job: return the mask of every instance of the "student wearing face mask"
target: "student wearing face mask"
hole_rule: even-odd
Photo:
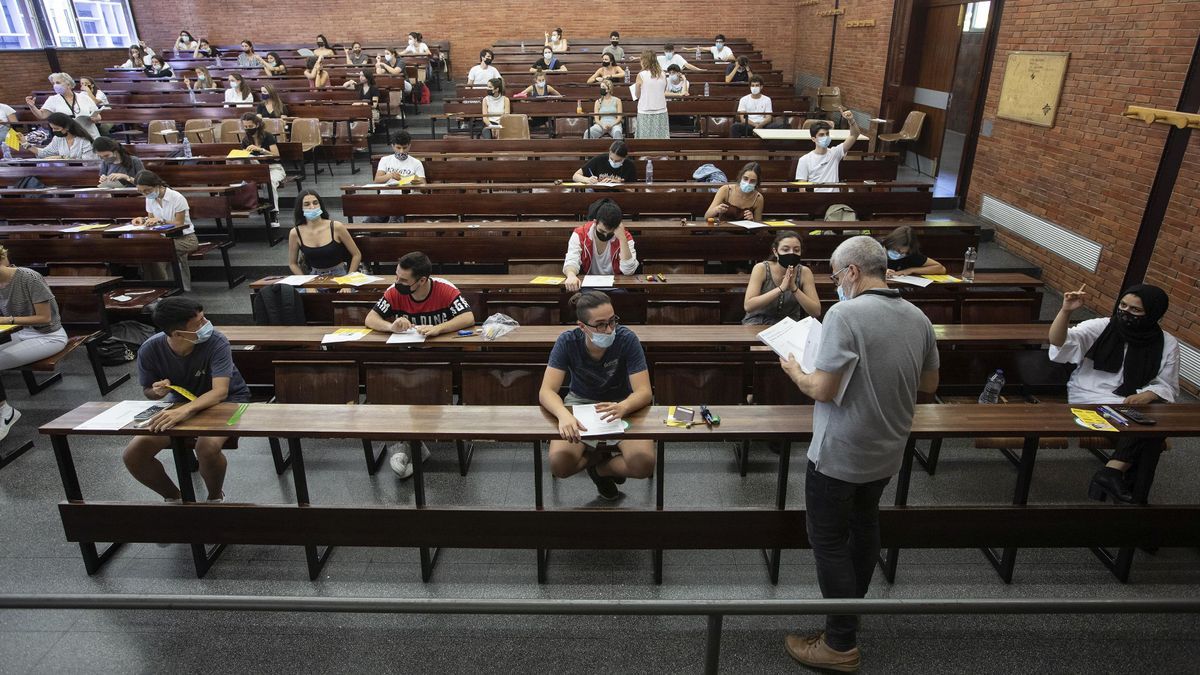
[[[186,87],[194,91],[213,90],[221,89],[221,87],[212,77],[207,67],[203,66],[198,66],[193,70],[196,78],[194,82],[188,78],[184,77],[183,81]]]
[[[529,68],[530,72],[542,71],[543,72],[550,71],[567,72],[566,66],[555,56],[553,51],[549,47],[545,47],[542,56]]]
[[[517,96],[536,99],[551,97],[562,97],[562,94],[556,90],[553,86],[548,85],[545,73],[539,70],[535,72],[534,83],[521,91]]]
[[[103,110],[110,109],[110,105],[109,100],[105,92],[100,89],[93,78],[85,76],[80,78],[80,93],[90,98],[99,110]]]
[[[736,62],[730,65],[726,73],[725,78],[725,83],[738,82],[748,82],[753,75],[748,57],[743,56],[737,58]]]
[[[229,341],[206,317],[203,306],[191,297],[172,296],[161,300],[155,306],[152,319],[161,332],[150,337],[138,350],[137,361],[138,377],[146,398],[174,403],[172,407],[157,413],[146,425],[153,433],[164,432],[202,411],[222,402],[249,402],[249,388],[234,364]],[[180,503],[181,493],[155,456],[171,444],[171,436],[134,436],[123,452],[124,464],[134,478],[157,493],[168,503]],[[229,437],[223,436],[196,437],[195,450],[200,473],[207,490],[206,503],[222,503],[225,497],[223,487],[228,462],[221,449]],[[179,386],[197,397],[190,401],[173,390],[171,386]]]
[[[608,54],[612,55],[617,63],[624,62],[626,57],[624,49],[620,44],[620,34],[616,31],[612,31],[610,35],[610,44],[603,49],[602,54]]]
[[[490,81],[501,77],[499,71],[491,65],[494,58],[494,53],[489,49],[484,49],[479,52],[480,63],[469,70],[467,78],[467,86],[474,87],[486,87]]]
[[[387,48],[382,53],[377,55],[375,63],[375,71],[376,75],[390,75],[403,77],[405,74],[405,65],[403,61],[399,56],[399,50],[395,48]],[[405,80],[405,91],[407,92],[411,89],[411,85]]]
[[[101,122],[101,114],[94,100],[90,96],[75,93],[75,81],[67,72],[51,73],[48,79],[55,93],[47,98],[39,108],[33,96],[26,97],[25,102],[35,117],[39,119],[48,119],[52,113],[61,113],[75,119],[80,123],[90,136],[94,137],[99,135],[96,123]]]
[[[849,150],[857,140],[861,132],[851,111],[843,110],[842,115],[849,125],[849,135],[847,140],[831,148],[832,140],[830,133],[833,126],[823,121],[809,128],[815,145],[813,150],[799,158],[794,180],[815,183],[840,183],[839,172],[840,161],[844,160]],[[836,188],[816,188],[822,192],[834,192]]]
[[[212,46],[207,38],[201,38],[193,50],[193,58],[208,58],[213,56],[216,54],[216,50]]]
[[[572,180],[576,182],[595,184],[616,184],[637,181],[635,164],[628,156],[628,150],[626,144],[620,140],[614,140],[609,149],[608,153],[594,157],[572,175]]]
[[[316,45],[313,51],[313,55],[326,58],[335,56],[335,51],[330,46],[328,39],[322,34],[316,36]]]
[[[937,261],[922,254],[920,250],[919,241],[915,231],[911,226],[906,225],[895,228],[880,241],[885,248],[888,259],[887,278],[899,275],[939,275],[946,274],[946,268]]]
[[[499,126],[502,115],[511,114],[511,101],[504,93],[504,81],[498,77],[488,81],[488,95],[484,97],[481,103],[482,120],[485,127],[482,132],[483,138],[494,138],[496,134],[494,132],[495,128]]]
[[[363,52],[361,43],[354,41],[349,49],[344,49],[346,65],[357,66],[368,66],[371,60],[370,56]]]
[[[129,59],[117,67],[122,68],[141,70],[150,64],[151,57],[155,55],[154,50],[146,46],[144,42],[140,42],[132,45],[128,48]]]
[[[577,291],[581,288],[581,275],[622,275],[627,276],[635,274],[639,265],[633,237],[622,224],[622,213],[619,206],[611,199],[605,198],[593,203],[589,209],[589,220],[575,229],[569,239],[563,267],[566,290]]]
[[[265,130],[262,118],[255,113],[249,112],[242,115],[241,122],[243,133],[241,144],[242,148],[250,152],[255,158],[263,158],[255,161],[264,161],[269,164],[270,178],[273,189],[272,194],[273,208],[270,219],[278,223],[278,212],[279,186],[286,177],[286,173],[279,159],[280,153],[276,136]]]
[[[278,119],[288,115],[287,107],[273,86],[268,84],[263,84],[259,90],[261,101],[256,108],[256,112],[260,117]]]
[[[661,69],[666,70],[672,64],[677,65],[682,69],[701,72],[704,70],[692,65],[681,55],[675,51],[673,43],[664,44],[663,53],[657,56],[657,60]]]
[[[266,76],[281,76],[286,74],[287,69],[282,60],[276,52],[269,52],[263,60],[263,71]]]
[[[420,33],[414,32],[410,32],[407,37],[407,44],[403,52],[406,55],[430,55],[431,51],[427,44],[423,41],[423,37]]]
[[[1140,405],[1175,402],[1179,396],[1179,342],[1158,325],[1169,307],[1169,297],[1160,287],[1137,283],[1123,291],[1115,305],[1111,316],[1087,320],[1070,328],[1071,314],[1083,306],[1087,296],[1084,288],[1064,293],[1062,306],[1051,325],[1049,333],[1049,358],[1052,362],[1077,365],[1068,382],[1068,402],[1073,405]],[[1162,438],[1140,438],[1121,434],[1116,437],[1116,448],[1107,464],[1093,475],[1088,490],[1090,499],[1103,501],[1110,496],[1114,502],[1132,503],[1146,496],[1134,494],[1133,487],[1141,480],[1147,489],[1152,481],[1159,456],[1165,446]]]
[[[716,34],[713,46],[707,49],[716,62],[733,62],[735,58],[731,49],[726,44],[726,37],[722,34]]]
[[[604,80],[615,82],[621,81],[625,75],[624,69],[616,63],[616,57],[610,53],[606,52],[601,55],[601,65],[586,82],[592,84]]]
[[[93,143],[93,148],[97,156],[101,161],[99,169],[99,188],[125,188],[134,186],[135,178],[145,169],[142,161],[136,156],[129,154],[124,148],[122,144],[109,137],[99,137]]]
[[[409,132],[403,130],[393,134],[391,138],[393,153],[380,158],[374,178],[374,183],[385,183],[393,180],[400,181],[410,178],[409,185],[420,185],[426,182],[424,166],[422,162],[410,154],[412,138]],[[383,223],[387,222],[398,223],[404,222],[404,217],[400,215],[392,216],[369,216],[364,221],[370,223]]]
[[[432,262],[423,252],[411,252],[401,257],[395,271],[395,283],[385,291],[384,295],[366,317],[365,326],[384,333],[400,333],[412,329],[429,337],[456,332],[474,325],[474,316],[468,304],[457,288],[447,280],[432,276]]]
[[[739,101],[737,113],[739,122],[731,126],[731,137],[744,137],[753,135],[753,130],[761,128],[781,128],[784,124],[783,119],[774,118],[771,98],[763,94],[763,78],[755,74],[750,80],[750,94],[743,96]]]
[[[249,86],[244,77],[239,73],[234,72],[229,74],[227,78],[227,83],[228,87],[224,93],[224,102],[226,107],[231,107],[248,108],[253,106],[254,102],[254,98]]]
[[[622,419],[650,405],[652,401],[652,390],[644,351],[635,333],[620,324],[609,296],[603,292],[592,290],[574,295],[569,302],[576,310],[577,327],[560,335],[552,349],[539,391],[539,404],[557,419],[560,438],[549,442],[549,464],[554,477],[566,478],[585,470],[595,485],[601,500],[614,501],[621,497],[619,486],[629,478],[650,478],[656,461],[655,445],[651,440],[623,440],[616,443],[616,451],[599,451],[597,442],[580,437],[587,429],[573,414],[571,406],[594,404],[597,412],[607,421]],[[569,391],[564,398],[559,393],[564,383],[569,383]]]
[[[173,51],[177,54],[193,51],[200,45],[187,30],[181,31],[173,47]]]
[[[241,50],[237,58],[237,66],[244,68],[258,67],[262,65],[262,60],[255,51],[252,41],[245,40],[240,43]]]
[[[681,68],[675,64],[671,64],[667,69],[667,84],[665,92],[665,96],[669,98],[682,98],[689,95],[689,83],[686,77],[682,73]]]
[[[737,220],[761,220],[766,199],[759,190],[759,184],[761,180],[761,166],[756,162],[749,162],[742,167],[735,183],[723,185],[717,191],[704,217],[728,221]]]
[[[612,94],[615,85],[609,80],[602,80],[600,84],[601,94],[594,104],[594,122],[585,133],[585,138],[601,138],[607,134],[616,140],[620,140],[624,137],[622,120],[623,102],[617,97]]]
[[[545,33],[545,41],[544,46],[550,48],[553,52],[558,53],[567,52],[569,48],[568,42],[561,28],[556,28],[551,32]]]
[[[172,78],[175,74],[168,64],[159,56],[156,55],[151,57],[150,62],[144,69],[145,76],[153,78]]]
[[[746,314],[742,320],[744,325],[772,325],[787,317],[797,321],[809,316],[819,318],[821,314],[821,304],[816,291],[814,275],[809,267],[802,264],[802,248],[800,236],[795,231],[785,230],[776,234],[771,249],[771,258],[753,267],[744,296],[744,310]]]
[[[307,274],[341,276],[358,269],[361,262],[361,252],[343,223],[331,219],[316,190],[308,189],[297,197],[294,212],[295,227],[289,231],[288,247],[289,255],[289,268],[294,275]]]
[[[188,256],[197,249],[199,244],[190,215],[190,207],[185,197],[179,192],[169,188],[165,182],[156,174],[148,170],[144,170],[135,177],[135,187],[141,195],[145,197],[147,216],[132,219],[132,224],[150,226],[166,223],[183,226],[182,234],[172,238],[181,275],[180,281],[184,291],[191,291],[190,269],[188,265]],[[169,278],[169,266],[165,263],[143,264],[143,278],[147,280],[165,280]]]
[[[48,159],[96,159],[92,142],[93,138],[76,120],[62,113],[52,113],[47,120],[53,137],[46,147],[32,148],[23,142],[22,149],[34,149],[36,157]]]

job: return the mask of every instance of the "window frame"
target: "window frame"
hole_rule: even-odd
[[[29,42],[29,47],[0,47],[0,51],[25,51],[37,49],[123,49],[140,42],[137,24],[129,0],[58,0],[60,10],[64,5],[66,11],[53,13],[47,7],[48,0],[7,0],[24,12],[29,34],[13,33],[5,39]],[[103,32],[84,32],[83,27],[84,22],[100,22],[108,26],[109,7],[113,13],[122,11],[129,30],[126,34]],[[91,5],[100,11],[98,15],[81,18],[76,6],[76,2]],[[56,16],[67,23],[58,27],[70,30],[69,34],[55,30],[51,16]],[[73,45],[60,43],[60,35],[78,42]],[[114,44],[114,38],[126,40],[126,44]],[[95,44],[105,42],[110,44]]]

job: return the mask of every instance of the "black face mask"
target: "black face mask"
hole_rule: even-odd
[[[260,127],[256,126],[255,127],[247,128],[244,129],[245,133],[250,135],[254,135],[255,134],[259,131]]]
[[[67,132],[63,131],[53,131],[52,134],[56,137],[65,137],[67,136]]]
[[[485,65],[489,65],[491,64],[493,60],[491,57],[486,57],[483,61]]]
[[[606,242],[610,240],[615,236],[615,232],[603,232],[598,227],[595,231],[595,235],[597,239],[601,241]]]
[[[780,265],[786,268],[791,267],[796,267],[800,265],[802,260],[800,254],[790,253],[786,253],[784,254],[779,254],[777,258]]]
[[[394,285],[395,290],[401,295],[411,295],[415,292],[412,286],[401,284],[400,282],[396,282]]]
[[[619,44],[619,40],[617,39],[612,39],[611,42],[612,46],[613,44],[614,46]]]
[[[1125,310],[1116,309],[1114,316],[1124,327],[1135,331],[1142,330],[1154,324],[1149,317],[1144,315],[1139,316]]]

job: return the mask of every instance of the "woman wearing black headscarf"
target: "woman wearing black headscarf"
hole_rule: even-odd
[[[1083,306],[1086,295],[1082,286],[1079,291],[1064,293],[1063,306],[1051,325],[1049,358],[1054,362],[1078,364],[1068,383],[1068,401],[1073,404],[1096,405],[1110,404],[1141,405],[1159,402],[1174,402],[1179,392],[1179,345],[1176,339],[1162,330],[1158,323],[1168,309],[1168,295],[1155,285],[1139,284],[1126,289],[1117,302],[1111,317],[1086,320],[1068,329],[1071,313]],[[1130,503],[1134,498],[1130,488],[1137,465],[1149,453],[1159,453],[1163,448],[1163,439],[1137,439],[1123,435],[1118,438],[1112,459],[1092,477],[1088,497],[1102,501],[1110,495],[1115,501]]]

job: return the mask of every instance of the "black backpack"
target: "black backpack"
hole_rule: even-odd
[[[301,295],[292,285],[275,283],[262,289],[253,296],[252,309],[253,318],[256,325],[306,325],[306,319]]]

